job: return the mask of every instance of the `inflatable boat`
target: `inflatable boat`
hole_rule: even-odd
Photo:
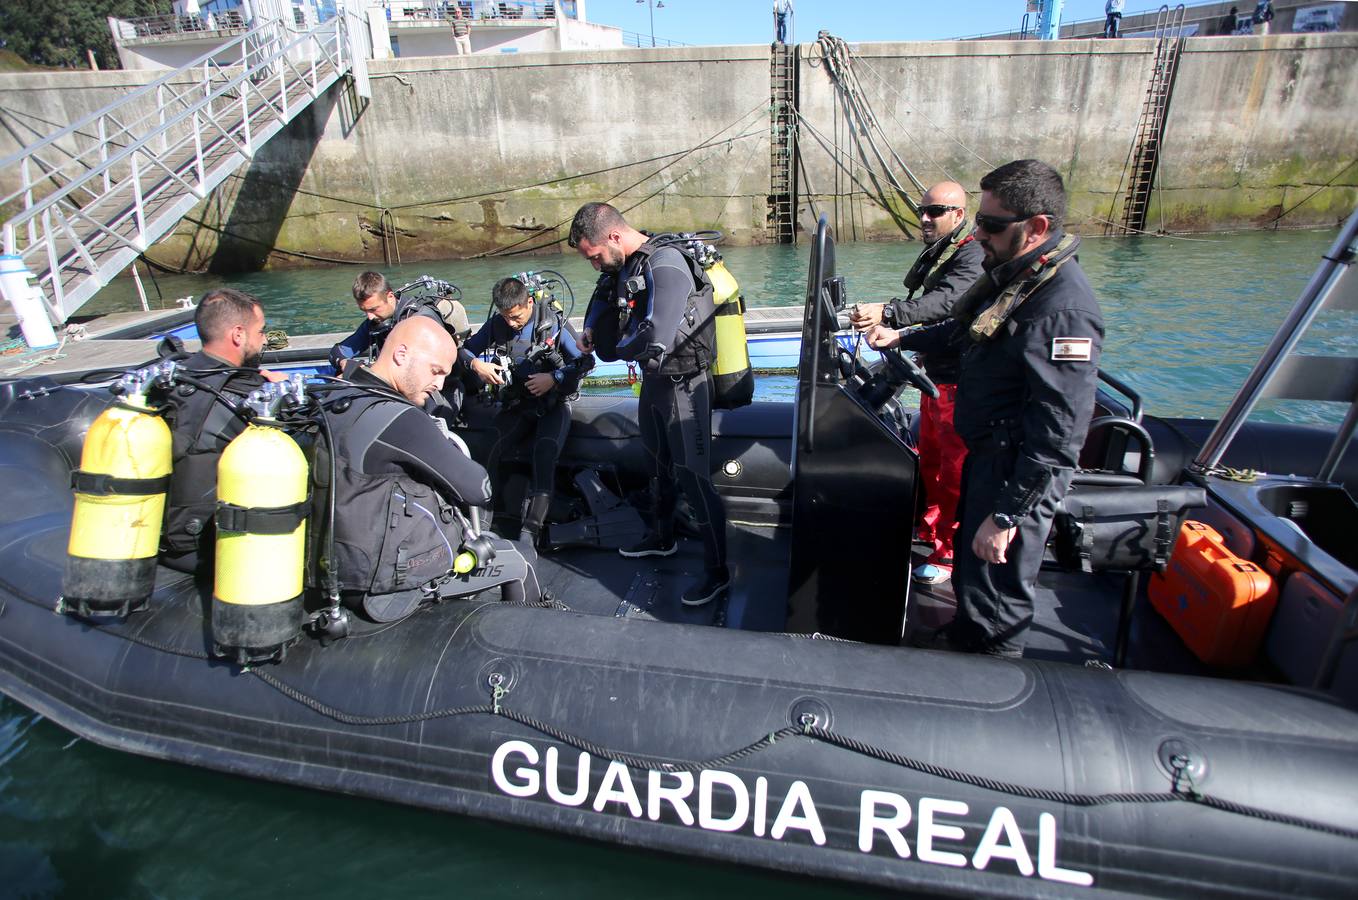
[[[539,576],[555,600],[517,606],[486,595],[429,604],[397,623],[353,622],[345,638],[304,636],[279,662],[241,666],[212,654],[211,585],[161,567],[148,606],[127,616],[74,615],[60,597],[72,511],[71,480],[89,424],[111,401],[106,378],[33,379],[0,384],[0,690],[81,737],[119,750],[247,776],[376,798],[676,854],[940,896],[1351,896],[1358,879],[1358,573],[1352,412],[1338,429],[1246,423],[1259,396],[1353,398],[1354,361],[1329,364],[1323,379],[1290,351],[1321,307],[1353,308],[1355,216],[1224,418],[1216,424],[1153,419],[1127,387],[1105,377],[1076,492],[1193,487],[1207,505],[1194,513],[1240,564],[1266,572],[1275,591],[1260,625],[1259,605],[1222,612],[1211,638],[1236,654],[1204,653],[1192,631],[1146,591],[1163,574],[1094,566],[1044,571],[1032,643],[1018,661],[903,646],[906,629],[946,621],[952,602],[946,586],[911,586],[910,531],[917,461],[899,385],[929,386],[902,361],[871,368],[843,352],[835,334],[846,292],[823,221],[813,248],[801,334],[797,400],[718,413],[714,425],[714,477],[728,507],[734,590],[723,604],[684,608],[678,592],[701,568],[701,549],[688,539],[673,558],[623,560],[604,526],[646,479],[631,397],[584,397],[577,403]],[[489,413],[473,411],[465,436],[475,454],[489,439]]]

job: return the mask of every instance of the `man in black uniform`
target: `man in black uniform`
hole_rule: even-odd
[[[324,402],[331,416],[336,462],[336,556],[341,590],[361,598],[364,610],[381,622],[397,619],[413,611],[426,593],[457,595],[497,585],[504,587],[506,600],[537,601],[541,595],[531,563],[510,542],[491,537],[494,560],[480,559],[476,570],[459,576],[451,571],[465,539],[471,538],[465,507],[487,505],[492,497],[487,472],[448,437],[440,421],[420,409],[428,398],[439,391],[457,356],[456,342],[441,324],[419,316],[402,320],[392,329],[376,362],[352,375],[353,389],[328,394]]]
[[[692,508],[703,543],[706,572],[701,581],[683,593],[682,602],[694,607],[722,596],[729,588],[724,509],[711,478],[712,363],[715,357],[715,329],[711,287],[696,264],[675,246],[654,240],[628,225],[616,209],[605,203],[587,203],[575,213],[568,242],[604,276],[587,311],[580,349],[588,353],[598,348],[599,358],[635,361],[644,367],[638,404],[638,421],[644,446],[654,461],[655,531],[637,545],[619,550],[626,557],[667,556],[676,552],[673,521],[678,489],[682,488]]]
[[[502,457],[527,442],[531,448],[531,485],[522,505],[519,540],[537,545],[554,488],[555,467],[565,443],[571,420],[570,399],[578,392],[581,379],[592,368],[593,356],[582,353],[565,316],[548,301],[536,302],[523,282],[513,277],[500,279],[492,288],[492,300],[496,313],[465,344],[462,352],[476,375],[488,384],[499,387],[500,410],[495,417],[496,440],[488,457],[494,490],[501,494],[505,485],[499,468]],[[509,373],[476,357],[492,348],[509,361]]]
[[[257,368],[265,341],[265,316],[258,299],[242,292],[224,288],[206,292],[195,309],[195,323],[203,348],[179,361],[182,372],[202,387],[183,381],[174,386],[166,400],[166,420],[172,431],[172,472],[162,533],[160,559],[164,565],[182,572],[211,572],[215,549],[214,511],[216,506],[217,464],[225,447],[245,429],[245,421],[212,393],[214,389],[240,401],[267,379],[281,379]]]
[[[981,178],[982,199],[975,223],[987,273],[956,305],[953,320],[905,335],[879,325],[867,336],[872,346],[932,350],[952,345],[963,347],[954,425],[967,446],[954,581],[958,607],[955,620],[935,637],[932,645],[1005,656],[1021,656],[1032,619],[1036,583],[1045,544],[1057,506],[1069,486],[1093,409],[1104,324],[1096,298],[1074,255],[1080,241],[1062,230],[1066,201],[1061,175],[1039,160],[1017,160]]]
[[[909,296],[883,304],[857,304],[851,317],[851,324],[862,333],[881,323],[893,328],[932,323],[949,317],[957,300],[982,276],[983,251],[974,239],[966,213],[967,195],[959,183],[944,182],[930,188],[920,200],[921,235],[926,245],[903,280]],[[961,475],[966,449],[953,426],[960,355],[955,351],[919,355],[919,361],[939,389],[939,398],[921,397],[919,437],[919,474],[926,506],[916,532],[917,540],[932,545],[927,560],[913,571],[916,583],[938,584],[951,577]]]

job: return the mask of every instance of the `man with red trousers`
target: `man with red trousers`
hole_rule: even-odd
[[[895,329],[936,322],[949,317],[956,302],[982,274],[983,250],[973,239],[966,213],[966,193],[958,183],[948,181],[930,187],[919,203],[922,238],[926,245],[904,279],[908,297],[880,304],[859,304],[850,320],[855,329],[865,332],[879,324]],[[921,354],[919,360],[939,389],[939,398],[921,397],[919,444],[920,476],[927,506],[916,532],[917,540],[933,547],[927,560],[913,571],[916,583],[938,584],[951,578],[961,472],[966,450],[952,425],[960,358],[957,352]]]

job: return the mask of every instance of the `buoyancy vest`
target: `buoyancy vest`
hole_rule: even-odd
[[[490,348],[508,360],[511,371],[511,382],[500,390],[500,402],[507,407],[531,401],[534,406],[551,406],[578,392],[581,379],[593,366],[593,358],[583,354],[574,359],[568,359],[560,348],[560,336],[567,331],[574,337],[574,332],[561,309],[552,300],[534,300],[534,315],[531,326],[509,334],[509,326],[501,316],[492,311]],[[531,375],[557,372],[563,372],[558,388],[541,397],[535,397],[526,389],[526,380]]]
[[[370,447],[400,415],[413,408],[407,401],[355,389],[333,394],[325,400],[327,408],[349,406],[331,413],[335,461],[335,500],[338,511],[335,523],[335,561],[340,589],[371,594],[384,594],[416,588],[449,573],[463,539],[462,518],[434,488],[403,473],[366,474],[358,468]]]
[[[917,291],[929,292],[942,277],[946,262],[964,246],[974,240],[969,220],[964,218],[945,240],[936,243],[921,253],[903,279],[903,285],[908,291],[907,298],[913,297]]]
[[[586,325],[592,328],[597,353],[602,360],[620,359],[619,348],[640,344],[651,344],[638,350],[633,346],[628,358],[645,363],[648,374],[687,375],[710,367],[715,356],[715,311],[712,283],[698,261],[686,247],[683,238],[672,234],[648,235],[648,240],[628,257],[628,263],[621,273],[600,279],[586,313]],[[685,260],[693,281],[672,347],[661,347],[648,340],[655,314],[650,263],[653,253],[670,246]]]
[[[1060,234],[1041,248],[1013,262],[1018,264],[1004,285],[997,285],[992,277],[982,277],[959,301],[954,316],[968,326],[968,337],[975,342],[991,340],[1019,307],[1053,277],[1065,263],[1074,257],[1080,245],[1080,237],[1069,234]]]
[[[166,397],[166,419],[172,430],[172,470],[162,531],[161,546],[166,564],[176,568],[202,568],[212,558],[215,538],[213,519],[216,507],[217,464],[227,445],[245,429],[245,422],[209,390],[182,383],[175,386]],[[183,368],[199,381],[219,391],[242,398],[264,383],[259,374],[228,368],[210,355],[200,352],[182,359]],[[186,566],[178,566],[176,557],[185,557]]]

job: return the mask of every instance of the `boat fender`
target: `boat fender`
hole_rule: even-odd
[[[61,607],[79,615],[125,615],[144,606],[154,590],[157,555],[172,464],[172,435],[159,410],[148,405],[144,380],[125,378],[121,384],[132,385],[120,400],[101,413],[91,426],[83,444],[80,468],[72,473],[74,503]]]
[[[245,664],[282,659],[288,647],[300,637],[303,620],[303,582],[306,548],[306,522],[310,508],[309,469],[305,455],[294,439],[270,419],[258,419],[228,445],[219,460],[215,579],[210,615],[214,654]]]

